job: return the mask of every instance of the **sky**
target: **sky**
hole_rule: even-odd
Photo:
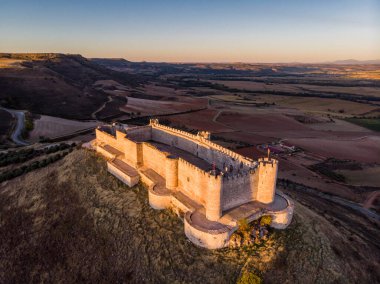
[[[52,52],[81,54],[86,57],[124,58],[133,61],[182,62],[321,62],[348,59],[366,60],[373,59],[380,59],[380,0],[211,0],[140,0],[136,1],[120,0],[48,0],[0,0],[0,52]]]

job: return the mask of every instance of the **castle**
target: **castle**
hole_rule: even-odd
[[[140,181],[148,186],[149,204],[155,209],[163,209],[170,208],[183,217],[185,234],[194,243],[200,246],[212,249],[221,248],[227,246],[231,235],[238,227],[238,221],[244,218],[251,221],[266,215],[272,216],[272,227],[280,229],[287,227],[291,221],[294,207],[293,202],[285,195],[276,191],[276,184],[278,165],[278,161],[268,157],[259,159],[255,161],[236,153],[210,141],[210,132],[200,132],[196,135],[159,124],[158,119],[151,119],[149,125],[136,127],[106,126],[98,127],[94,144],[96,151],[107,158],[108,171],[129,186],[134,186]]]

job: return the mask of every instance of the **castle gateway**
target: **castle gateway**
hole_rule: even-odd
[[[108,171],[129,186],[135,186],[140,180],[149,187],[149,204],[155,209],[162,209],[171,208],[184,217],[184,228],[186,236],[194,243],[200,246],[212,249],[221,248],[227,246],[231,235],[238,227],[238,221],[244,218],[251,221],[266,215],[272,216],[272,227],[280,229],[286,228],[291,221],[294,207],[292,201],[282,193],[276,191],[276,183],[278,167],[278,161],[271,158],[263,158],[256,161],[249,159],[210,141],[210,134],[206,132],[200,132],[196,135],[159,124],[158,120],[152,119],[149,125],[145,126],[125,128],[114,126],[101,126],[96,131],[96,138],[94,145],[96,151],[107,158]]]

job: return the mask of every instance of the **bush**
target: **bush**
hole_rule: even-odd
[[[243,234],[248,232],[249,234],[249,232],[251,228],[251,227],[247,219],[244,218],[244,219],[239,220],[238,223],[238,232],[244,233]]]
[[[238,281],[237,280],[237,284],[261,284],[262,282],[261,278],[252,272],[248,271],[244,271],[242,275]]]
[[[50,147],[43,150],[25,149],[18,151],[10,151],[7,153],[0,153],[0,167],[6,165],[20,162],[24,162],[31,159],[44,153],[47,154],[56,152],[62,149],[68,149],[65,151],[60,152],[38,161],[34,161],[28,165],[24,165],[14,170],[10,170],[0,173],[0,182],[14,178],[23,174],[34,170],[40,168],[44,167],[54,162],[59,160],[64,157],[71,152],[75,146],[74,142],[72,145],[62,143],[61,144]]]
[[[260,225],[263,226],[267,226],[271,225],[272,221],[272,217],[270,216],[262,216],[260,220]]]

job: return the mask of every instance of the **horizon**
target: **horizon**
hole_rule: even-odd
[[[196,61],[174,61],[170,62],[166,61],[148,61],[144,60],[138,61],[134,61],[127,58],[119,57],[87,57],[81,54],[70,53],[56,52],[6,52],[0,51],[0,55],[5,54],[42,54],[40,55],[47,54],[53,54],[71,56],[69,55],[77,56],[81,56],[87,59],[97,59],[120,60],[125,60],[129,62],[136,63],[154,63],[158,64],[162,63],[175,64],[250,64],[277,65],[275,64],[283,65],[290,64],[288,65],[297,64],[311,65],[314,64],[341,64],[337,62],[352,61],[357,62],[357,64],[365,64],[363,65],[369,64],[369,65],[373,64],[377,65],[380,64],[380,59],[372,59],[360,60],[353,58],[333,60],[334,61],[304,62],[246,62],[238,61],[234,62],[230,61],[221,61],[217,62],[211,61],[202,61],[204,62]],[[346,63],[349,65],[354,63]]]
[[[134,62],[203,63],[289,64],[294,63],[314,64],[353,59],[358,61],[379,60],[380,56],[380,20],[376,16],[380,8],[379,2],[373,0],[357,1],[305,1],[301,2],[293,0],[279,3],[274,1],[239,1],[233,4],[227,1],[220,1],[216,4],[200,0],[184,3],[169,1],[162,3],[147,0],[137,3],[114,1],[110,4],[99,1],[67,1],[60,3],[43,0],[36,2],[18,0],[5,2],[0,12],[0,51],[12,53],[57,53],[80,54],[87,58],[121,58]]]

